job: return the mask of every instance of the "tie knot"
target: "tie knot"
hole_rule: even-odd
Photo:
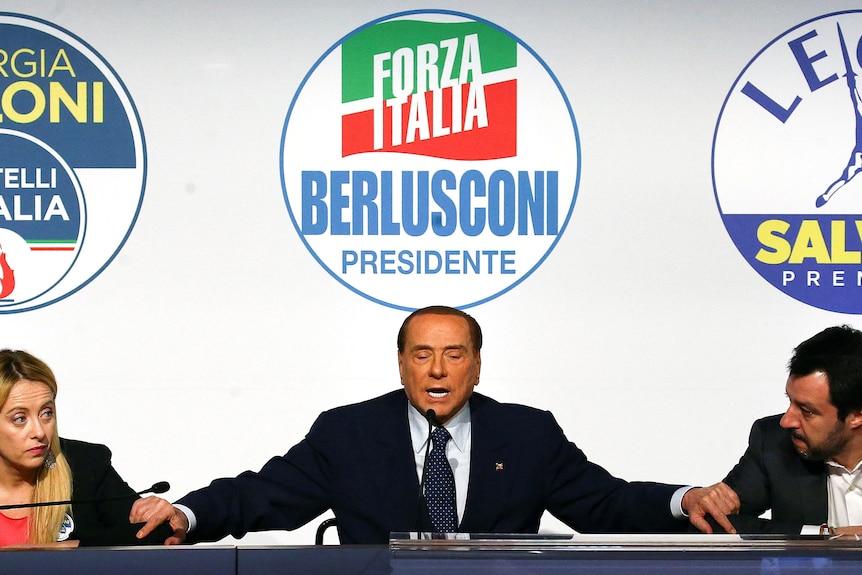
[[[444,446],[449,439],[451,439],[451,435],[446,428],[441,426],[434,429],[431,435],[435,447],[440,446],[440,447]]]

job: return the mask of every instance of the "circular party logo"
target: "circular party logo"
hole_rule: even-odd
[[[862,314],[862,120],[862,99],[858,82],[862,67],[862,11],[847,11],[820,16],[788,30],[763,48],[742,71],[724,102],[716,129],[713,148],[713,181],[717,202],[728,233],[743,256],[762,277],[791,297],[817,308],[843,313]]]
[[[129,95],[109,65],[82,40],[48,22],[16,14],[0,13],[0,313],[20,312],[49,305],[77,291],[101,272],[118,253],[134,225],[143,197],[145,177],[144,141],[140,123]]]
[[[438,302],[469,308],[494,298],[517,286],[546,260],[565,230],[576,200],[580,171],[580,148],[576,123],[568,99],[551,71],[533,50],[510,33],[485,20],[451,11],[412,11],[377,19],[342,38],[315,63],[292,100],[284,127],[281,150],[282,187],[289,214],[302,241],[324,269],[345,286],[368,299],[390,307],[407,310]]]

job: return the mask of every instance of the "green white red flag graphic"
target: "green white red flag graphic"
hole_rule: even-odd
[[[411,20],[399,20],[380,23],[365,29],[346,40],[342,47],[342,157],[369,152],[394,152],[457,160],[484,160],[514,157],[517,153],[517,44],[511,36],[482,22],[443,23]]]

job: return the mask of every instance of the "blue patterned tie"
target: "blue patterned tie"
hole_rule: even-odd
[[[454,476],[446,455],[446,444],[452,437],[444,427],[437,427],[432,433],[433,447],[429,456],[425,488],[425,495],[432,524],[436,533],[451,533],[457,531],[457,517]]]

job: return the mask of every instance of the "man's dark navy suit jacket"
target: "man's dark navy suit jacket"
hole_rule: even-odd
[[[741,504],[740,515],[729,517],[739,533],[760,533],[799,534],[804,525],[820,525],[827,521],[828,509],[827,474],[825,464],[821,461],[804,460],[796,451],[791,440],[791,431],[780,426],[781,415],[774,415],[756,421],[752,426],[746,451],[739,462],[724,480],[738,494]],[[771,508],[771,520],[759,519],[758,515]]]
[[[187,541],[216,541],[229,534],[239,538],[249,531],[297,529],[331,508],[337,519],[340,542],[348,544],[387,544],[391,532],[430,531],[430,522],[420,503],[420,488],[408,424],[408,403],[403,389],[361,403],[337,408],[321,413],[304,440],[283,455],[272,459],[258,472],[245,472],[235,478],[214,480],[209,486],[191,493],[178,501],[192,509],[198,521]],[[673,518],[669,504],[672,494],[680,486],[643,482],[625,482],[588,461],[582,450],[567,440],[551,413],[519,405],[503,404],[476,393],[470,398],[472,441],[469,485],[464,513],[458,531],[468,533],[536,533],[543,511],[547,510],[578,532],[663,532],[687,530],[688,522]]]

